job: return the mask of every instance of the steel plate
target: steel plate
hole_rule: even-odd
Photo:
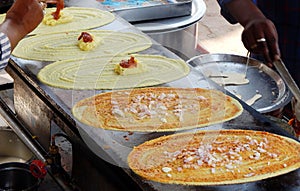
[[[147,34],[157,34],[168,33],[177,31],[182,30],[198,22],[204,15],[206,11],[206,5],[204,1],[202,0],[193,0],[192,2],[192,6],[191,15],[187,16],[178,17],[174,18],[164,19],[153,20],[149,21],[134,23],[135,28],[136,27],[143,32]]]
[[[123,18],[129,22],[137,22],[149,20],[161,19],[177,17],[186,16],[191,15],[192,4],[192,0],[135,0],[121,1],[105,0],[100,3],[105,6],[109,10],[116,13]]]
[[[225,73],[233,72],[236,73],[246,73],[246,77],[249,81],[249,83],[244,85],[228,85],[224,86],[225,89],[235,95],[241,96],[240,100],[245,101],[253,97],[257,92],[263,96],[255,102],[252,106],[253,108],[262,113],[266,113],[274,111],[284,106],[290,102],[292,95],[288,88],[278,73],[273,70],[261,62],[257,60],[250,58],[248,67],[246,66],[247,58],[242,56],[237,55],[225,54],[205,54],[194,57],[186,62],[205,75],[211,74],[212,72]]]

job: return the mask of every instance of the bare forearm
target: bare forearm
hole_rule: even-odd
[[[27,32],[22,29],[18,24],[13,21],[9,19],[6,19],[0,26],[0,32],[4,32],[2,33],[6,34],[10,41],[12,51],[14,48],[21,39],[25,36],[26,36]]]
[[[251,0],[232,0],[232,1],[226,4],[226,8],[229,12],[241,25],[245,27],[248,24],[253,20],[264,19],[266,19],[262,12],[261,12]]]
[[[222,7],[225,13],[230,15],[230,19],[233,19],[241,24],[244,28],[242,35],[242,40],[244,45],[247,49],[253,53],[263,55],[267,64],[271,66],[272,65],[272,61],[277,60],[280,56],[280,52],[278,42],[278,36],[275,25],[272,21],[265,17],[265,16],[255,4],[250,0],[236,0],[224,1],[218,0]]]
[[[14,48],[22,38],[23,38],[38,26],[41,21],[42,21],[43,17],[43,8],[44,8],[43,4],[39,3],[39,0],[15,0],[11,8],[7,11],[6,16],[4,22],[0,24],[0,32],[2,32],[7,35],[10,41],[11,45],[11,49],[13,50]]]

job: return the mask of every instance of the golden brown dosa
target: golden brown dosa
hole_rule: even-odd
[[[95,127],[112,130],[127,131],[153,132],[174,131],[201,127],[230,120],[240,115],[243,109],[239,102],[219,91],[197,88],[182,88],[160,87],[153,87],[151,88],[144,88],[128,90],[122,90],[104,93],[84,99],[75,104],[72,110],[73,115],[81,122],[90,126]]]
[[[175,134],[158,138],[144,143],[134,148],[128,157],[128,162],[129,166],[135,173],[148,180],[173,184],[196,185],[211,185],[232,184],[250,182],[276,176],[290,172],[300,167],[300,146],[299,142],[289,138],[261,131],[242,130],[200,131],[195,132]]]

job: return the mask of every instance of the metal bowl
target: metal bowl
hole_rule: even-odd
[[[34,155],[28,148],[18,137],[15,133],[14,131],[7,127],[4,127],[0,128],[0,164],[8,162],[27,162],[33,159]]]
[[[246,73],[247,78],[249,81],[249,83],[244,85],[228,85],[224,86],[225,89],[235,95],[240,95],[242,101],[246,101],[258,92],[263,96],[253,104],[252,107],[261,113],[269,113],[277,110],[282,108],[290,102],[292,95],[288,88],[279,74],[261,62],[257,60],[250,58],[248,66],[246,65],[247,61],[247,57],[240,56],[236,55],[226,54],[204,54],[194,57],[187,61],[187,63],[199,71],[205,76],[213,71],[221,73],[233,72],[240,73]]]
[[[40,184],[41,180],[35,177],[31,174],[29,164],[25,163],[13,162],[9,162],[11,163],[6,163],[0,164],[0,190],[18,191],[22,190],[23,191],[33,191],[37,190]]]

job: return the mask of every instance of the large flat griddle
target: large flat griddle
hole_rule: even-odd
[[[96,0],[106,7],[110,11],[114,12],[129,22],[137,22],[151,20],[162,19],[185,16],[191,15],[192,5],[192,0],[129,0],[125,1],[119,0]]]
[[[98,156],[98,160],[102,160],[118,166],[125,171],[132,180],[140,185],[141,190],[179,190],[183,191],[198,190],[216,190],[220,191],[231,190],[268,190],[286,190],[290,188],[295,190],[300,189],[300,170],[277,177],[266,180],[249,183],[235,185],[213,186],[204,187],[172,185],[164,184],[143,180],[129,170],[126,161],[128,154],[134,146],[157,137],[178,132],[160,133],[137,133],[109,131],[88,126],[76,121],[71,113],[72,106],[78,101],[87,97],[111,90],[68,90],[50,87],[40,83],[36,77],[39,70],[50,62],[29,61],[13,57],[7,68],[8,73],[12,75],[15,80],[15,94],[16,112],[19,118],[28,123],[27,126],[35,125],[33,130],[44,129],[46,124],[39,121],[41,117],[49,117],[49,121],[52,114],[44,113],[48,116],[39,116],[43,111],[36,99],[31,95],[35,94],[46,104],[49,109],[63,121],[67,123],[70,130],[78,134],[91,151]],[[242,115],[235,119],[224,123],[206,127],[205,129],[243,129],[262,130],[294,138],[292,135],[268,119],[263,116],[251,107],[242,102],[241,103],[245,109]],[[191,71],[189,75],[184,78],[163,85],[161,86],[184,87],[197,87],[214,89],[218,89],[230,95],[230,92],[206,79],[206,78],[197,68],[199,64],[190,65]],[[100,29],[116,29],[120,31],[125,31],[139,32],[137,29],[127,23],[117,19],[111,24]],[[168,57],[177,58],[179,57],[158,44],[154,44],[151,48],[140,53],[155,54],[160,54]],[[37,139],[44,140],[38,134]],[[29,114],[34,112],[36,115]],[[89,173],[84,175],[88,177]],[[27,84],[26,88],[23,84]]]
[[[138,145],[146,141],[162,136],[178,132],[156,133],[138,133],[109,131],[98,128],[94,128],[83,124],[75,120],[71,113],[72,106],[78,101],[84,98],[100,93],[111,90],[103,90],[99,91],[91,90],[65,90],[46,86],[40,83],[35,77],[37,72],[40,68],[40,64],[43,65],[48,63],[43,63],[31,61],[27,61],[13,58],[15,62],[10,65],[9,68],[15,67],[20,69],[23,73],[23,77],[27,78],[34,87],[34,90],[40,92],[44,99],[64,115],[67,120],[71,120],[75,123],[80,135],[84,142],[99,158],[99,159],[120,167],[136,182],[145,190],[175,190],[188,191],[197,189],[206,190],[212,190],[225,191],[229,189],[234,189],[241,190],[246,189],[265,188],[268,190],[283,188],[284,191],[287,187],[298,189],[300,180],[300,170],[295,171],[284,175],[265,180],[248,183],[234,185],[208,186],[187,186],[162,184],[144,180],[130,171],[126,163],[128,154],[134,146]],[[245,110],[242,115],[235,119],[225,123],[209,126],[201,129],[209,130],[214,129],[239,129],[262,130],[293,138],[293,136],[279,126],[263,116],[251,107],[241,102]],[[230,93],[218,86],[206,80],[205,76],[201,75],[195,67],[191,66],[191,72],[187,77],[163,85],[163,86],[182,87],[198,87],[214,89],[218,89],[230,95]],[[166,54],[168,54],[168,50],[160,49]],[[291,179],[295,180],[295,182],[284,182]],[[200,130],[201,128],[191,130],[189,131]],[[156,51],[160,50],[153,47]]]

